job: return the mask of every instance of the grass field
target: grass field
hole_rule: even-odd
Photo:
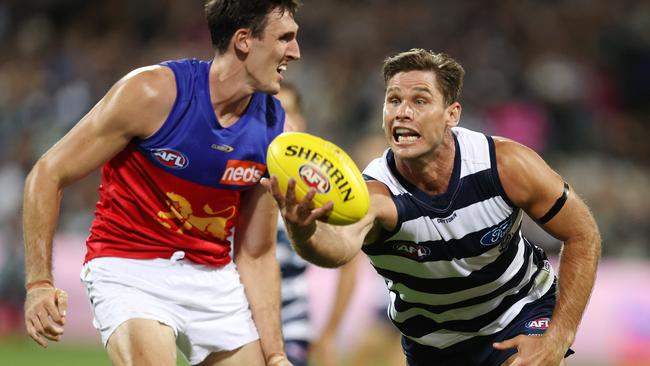
[[[23,338],[15,339],[0,339],[0,365],[5,366],[112,366],[105,352],[102,347],[98,345],[80,344],[51,344],[47,349],[43,349],[33,342]],[[608,363],[577,362],[569,360],[568,364],[571,366],[609,366]],[[187,362],[180,355],[177,361],[177,366],[188,366]],[[382,364],[372,365],[375,366],[389,366]],[[644,363],[640,363],[637,365],[649,365]]]
[[[25,339],[21,338],[19,339],[4,339],[0,340],[0,365],[13,366],[111,366],[111,363],[103,348],[99,345],[79,344],[51,344],[47,349],[43,349],[35,343]],[[182,357],[178,357],[177,366],[186,366],[188,365]]]

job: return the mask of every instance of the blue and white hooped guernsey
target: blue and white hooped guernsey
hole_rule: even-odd
[[[525,305],[542,297],[553,285],[555,275],[542,250],[532,244],[521,235],[522,210],[514,206],[505,193],[500,183],[496,166],[494,142],[491,137],[456,126],[452,131],[455,139],[456,153],[452,175],[447,193],[431,197],[408,182],[397,172],[392,151],[388,148],[381,158],[373,160],[364,171],[365,179],[381,181],[389,188],[398,211],[398,222],[394,231],[383,233],[378,241],[364,246],[363,251],[367,254],[378,273],[384,277],[391,295],[388,316],[404,335],[420,345],[449,350],[458,343],[480,336],[493,334],[503,329],[513,320]]]

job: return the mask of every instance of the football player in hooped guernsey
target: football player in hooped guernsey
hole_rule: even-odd
[[[535,365],[556,366],[564,364],[564,357],[574,352],[570,349],[593,286],[601,245],[597,226],[587,207],[569,186],[533,151],[511,140],[486,135],[458,127],[461,110],[459,100],[464,71],[461,65],[447,55],[414,48],[384,61],[385,94],[383,120],[385,136],[391,147],[364,170],[370,194],[370,210],[359,222],[345,226],[332,226],[317,220],[327,216],[333,203],[309,210],[313,189],[300,203],[295,200],[294,183],[289,182],[287,192],[280,192],[275,176],[263,182],[278,202],[293,245],[301,256],[318,265],[337,266],[349,260],[361,249],[367,254],[378,273],[383,276],[391,295],[388,315],[403,335],[402,346],[409,366],[442,365]],[[534,218],[543,229],[564,243],[557,278],[542,250],[523,237],[520,229],[523,212]]]
[[[137,69],[118,81],[89,113],[36,163],[26,181],[24,201],[24,231],[26,250],[27,291],[25,319],[28,334],[42,346],[61,339],[66,315],[66,293],[56,288],[52,274],[52,243],[62,189],[102,165],[102,178],[96,212],[87,243],[87,252],[81,275],[93,309],[95,326],[100,332],[110,358],[114,365],[175,365],[177,345],[192,365],[290,365],[284,354],[279,311],[279,272],[274,250],[277,209],[272,197],[258,182],[266,170],[266,151],[271,140],[285,130],[285,112],[272,94],[276,94],[288,63],[300,58],[294,15],[300,5],[298,0],[210,0],[204,5],[216,55],[209,61],[185,59]]]

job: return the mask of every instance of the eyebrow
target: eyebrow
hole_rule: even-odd
[[[278,39],[287,39],[285,38],[293,39],[297,38],[297,28],[296,30],[292,30],[286,31],[282,33],[278,36]]]
[[[412,89],[416,92],[419,92],[426,93],[430,95],[434,95],[433,94],[429,88],[421,87],[416,87]]]
[[[429,88],[423,87],[414,87],[412,90],[416,93],[425,93],[433,96],[433,94]],[[394,92],[398,92],[402,89],[401,88],[393,86],[386,89],[386,94],[388,94]]]

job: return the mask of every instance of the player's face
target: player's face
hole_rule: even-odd
[[[421,157],[435,151],[442,143],[446,130],[457,124],[460,105],[456,102],[446,107],[442,93],[438,89],[435,73],[428,71],[410,71],[397,73],[387,82],[383,113],[384,131],[389,144],[396,156],[405,159],[412,159]]]
[[[280,83],[282,79],[282,74],[286,69],[289,62],[300,58],[300,51],[296,36],[297,36],[298,27],[292,16],[289,12],[280,13],[279,11],[272,11],[267,16],[267,24],[260,39],[254,38],[250,38],[252,42],[246,64],[247,70],[253,81],[257,90],[273,94],[279,93],[280,87]]]

